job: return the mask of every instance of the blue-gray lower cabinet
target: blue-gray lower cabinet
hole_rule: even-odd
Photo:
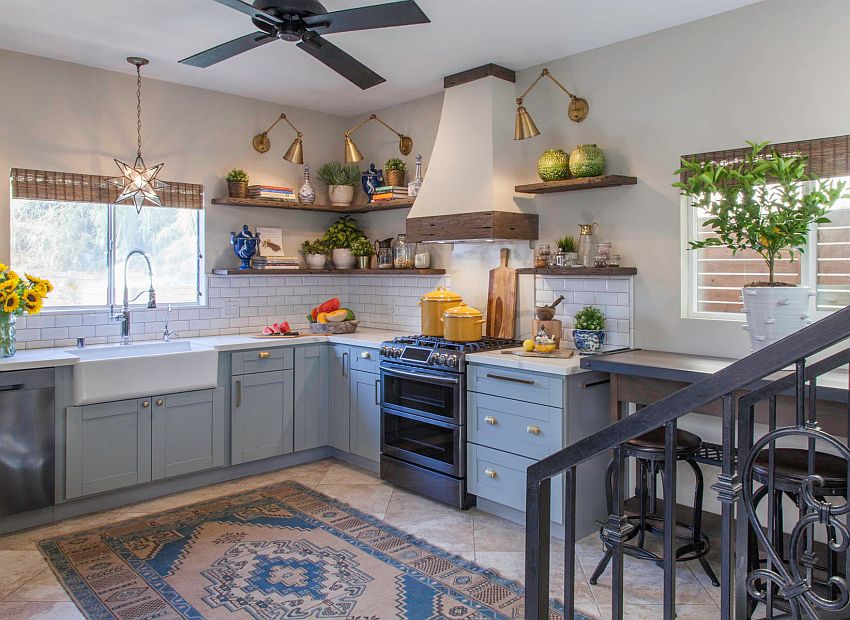
[[[296,452],[328,445],[329,410],[330,406],[328,372],[327,374],[329,347],[325,344],[296,347],[294,358],[294,448]]]
[[[329,364],[330,396],[329,445],[341,451],[350,452],[350,393],[349,380],[351,373],[351,347],[343,345],[331,345]]]
[[[231,464],[239,464],[293,452],[293,369],[238,375],[231,377]]]
[[[369,372],[355,370],[351,372],[350,383],[350,452],[368,460],[378,462],[380,457],[380,376]]]

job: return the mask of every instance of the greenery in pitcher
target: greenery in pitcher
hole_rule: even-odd
[[[578,245],[574,236],[570,235],[565,235],[556,241],[556,245],[561,252],[569,253],[573,253],[577,252]]]
[[[339,162],[333,162],[328,162],[321,166],[316,172],[317,176],[328,185],[341,185],[356,186],[360,184],[361,173],[359,168],[356,164],[344,165]]]
[[[366,257],[374,255],[375,251],[372,243],[364,236],[353,241],[350,248],[353,255],[359,257]]]
[[[244,170],[240,169],[233,169],[227,173],[226,178],[226,182],[248,182],[249,178],[247,174]]]
[[[357,227],[357,223],[349,216],[342,216],[332,225],[327,230],[323,238],[323,240],[327,247],[331,249],[351,249],[353,241],[366,237]]]
[[[574,318],[574,329],[579,330],[602,331],[605,329],[605,317],[601,310],[591,306],[587,306],[577,312]]]
[[[725,247],[735,253],[745,250],[753,250],[766,262],[769,274],[769,282],[752,284],[775,286],[775,264],[785,253],[791,261],[804,252],[810,225],[830,222],[826,214],[842,195],[844,183],[819,180],[806,173],[808,157],[798,154],[784,156],[774,148],[768,149],[769,142],[746,142],[752,149],[740,162],[728,164],[682,160],[682,166],[675,174],[685,174],[686,179],[672,184],[691,200],[695,208],[702,209],[709,216],[702,226],[713,230],[717,235],[689,243],[689,249]]]
[[[316,239],[312,241],[306,239],[302,244],[302,248],[306,254],[316,254],[323,255],[327,254],[328,249],[325,243],[322,239]]]

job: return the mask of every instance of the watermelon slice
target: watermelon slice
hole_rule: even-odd
[[[265,335],[272,335],[274,332],[272,328],[272,327],[267,326],[265,327],[264,327],[262,332],[264,336]]]
[[[324,302],[318,306],[318,312],[324,313],[328,313],[333,312],[340,309],[341,303],[338,298],[333,298]]]

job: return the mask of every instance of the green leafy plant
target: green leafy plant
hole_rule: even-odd
[[[354,256],[371,256],[375,254],[375,251],[372,243],[366,237],[361,237],[354,240],[351,244],[351,251]]]
[[[406,165],[404,161],[398,158],[390,158],[385,162],[384,167],[384,171],[390,171],[397,170],[402,172],[406,171]]]
[[[574,329],[582,330],[601,331],[605,330],[605,317],[602,311],[597,308],[590,306],[585,306],[583,309],[577,312],[574,318]]]
[[[775,285],[775,263],[784,253],[793,261],[797,255],[804,253],[810,225],[830,222],[826,215],[830,208],[842,195],[844,184],[818,180],[805,173],[809,158],[798,154],[783,156],[774,148],[768,149],[769,142],[757,143],[747,142],[751,149],[740,162],[728,164],[682,160],[682,166],[675,174],[685,174],[686,179],[672,184],[691,199],[694,207],[705,211],[709,216],[703,225],[717,235],[689,243],[689,250],[723,246],[735,252],[752,249],[766,262],[770,281],[753,285]],[[803,187],[811,182],[811,189]]]
[[[359,184],[361,173],[357,165],[344,165],[339,162],[334,161],[323,164],[317,171],[317,176],[324,182],[329,185],[344,185],[355,186]]]
[[[248,182],[249,178],[247,174],[244,170],[240,169],[232,169],[227,173],[226,178],[226,182]]]
[[[302,244],[302,248],[306,254],[327,254],[328,249],[325,243],[322,239],[316,239],[312,241],[306,239]]]
[[[341,216],[335,223],[328,228],[322,240],[329,249],[350,249],[355,240],[366,237],[357,227],[357,223],[349,216]]]
[[[560,251],[568,253],[573,253],[577,252],[577,242],[574,236],[570,235],[565,235],[557,240],[556,244]]]

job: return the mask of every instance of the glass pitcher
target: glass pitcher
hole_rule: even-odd
[[[377,267],[380,269],[393,269],[392,237],[382,240],[377,240],[374,242],[377,262]]]
[[[579,225],[580,232],[578,246],[578,260],[581,266],[586,267],[593,267],[596,250],[596,246],[594,230],[598,231],[600,226],[596,223],[584,224]]]
[[[406,242],[406,234],[399,234],[397,238],[395,246],[393,249],[393,264],[395,269],[413,269],[415,264],[414,256],[415,250],[415,244],[410,244]]]

